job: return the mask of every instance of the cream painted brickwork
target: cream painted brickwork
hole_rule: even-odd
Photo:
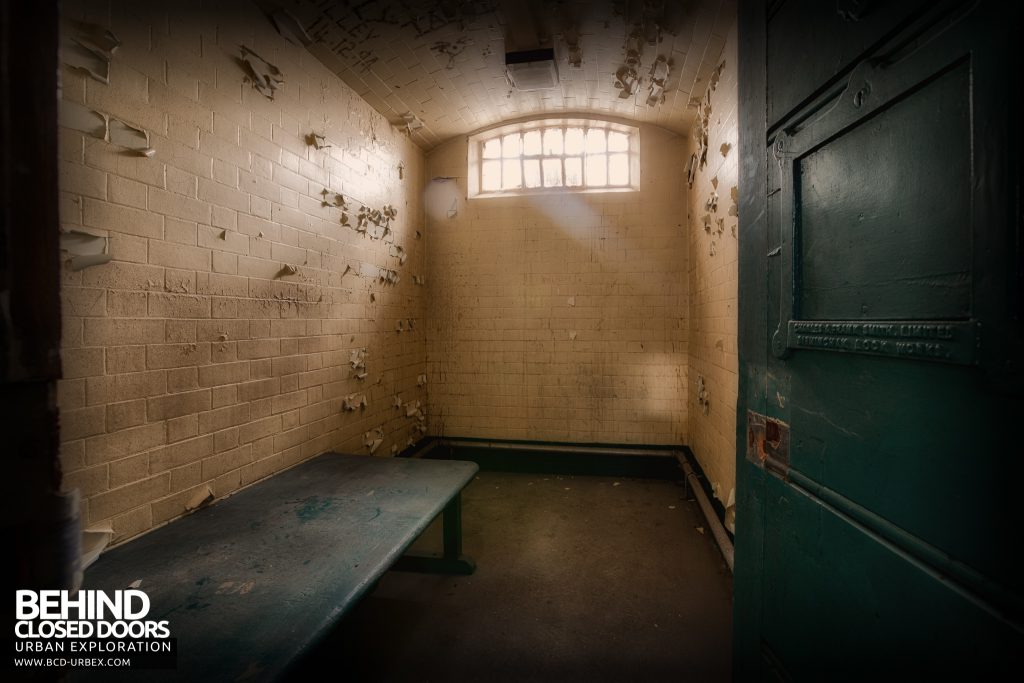
[[[641,175],[639,192],[598,193],[466,199],[467,149],[465,138],[457,138],[429,153],[425,205],[427,227],[429,412],[431,432],[440,435],[598,443],[665,444],[686,443],[687,329],[686,238],[683,225],[685,196],[679,189],[686,146],[683,138],[651,125],[641,127]]]
[[[219,497],[328,449],[365,453],[364,432],[381,427],[385,438],[378,454],[405,447],[416,422],[394,407],[394,397],[425,401],[416,377],[425,372],[425,291],[411,276],[424,271],[424,243],[414,236],[422,226],[423,157],[420,150],[307,52],[284,41],[257,7],[246,3],[196,2],[66,2],[63,19],[108,25],[123,44],[114,55],[108,86],[66,67],[62,71],[63,97],[148,130],[155,157],[146,159],[74,130],[61,129],[61,217],[63,226],[109,236],[113,262],[76,271],[63,267],[63,365],[65,378],[59,384],[64,485],[83,492],[85,525],[112,524],[118,542],[183,514],[186,502],[208,484]],[[320,205],[324,187],[350,197],[353,225],[360,203],[375,209],[390,203],[398,209],[394,240],[409,253],[403,267],[389,252],[390,245],[340,225],[340,209]],[[272,102],[244,82],[238,59],[242,43],[279,67],[286,81]],[[351,349],[368,348],[366,380],[355,379],[349,363]],[[367,408],[343,413],[343,396],[366,393]],[[330,148],[316,151],[303,140],[312,130],[326,135]],[[400,272],[398,285],[383,285],[375,276],[381,266]],[[398,322],[412,319],[414,331],[396,332]],[[296,265],[296,273],[281,272],[284,264]]]
[[[729,215],[732,188],[738,185],[736,31],[734,27],[729,34],[723,55],[724,65],[717,86],[711,94],[707,160],[707,166],[697,173],[692,189],[688,190],[690,320],[689,341],[689,445],[708,478],[716,495],[727,508],[726,523],[732,525],[734,510],[730,507],[735,486],[736,407],[738,386],[737,323],[738,246],[737,217]],[[706,415],[698,398],[699,380],[702,376],[708,395],[708,410]],[[717,212],[706,209],[707,200],[715,188],[712,182],[716,177],[718,198]],[[711,214],[712,232],[704,231],[704,214]],[[696,137],[691,135],[689,153],[696,152]],[[719,217],[724,220],[722,233],[717,235]],[[726,154],[722,153],[722,144],[731,146]],[[681,190],[688,191],[684,179]]]

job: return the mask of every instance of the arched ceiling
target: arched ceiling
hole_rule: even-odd
[[[295,20],[307,34],[300,38],[311,52],[396,126],[415,115],[411,137],[426,151],[450,138],[511,119],[544,114],[589,113],[651,123],[686,135],[697,113],[696,105],[721,57],[727,33],[735,20],[735,0],[440,0],[286,0],[276,15],[279,27]],[[546,47],[553,47],[560,83],[549,90],[521,91],[511,86],[505,72],[505,52]],[[648,104],[654,64],[661,57],[670,69],[664,81],[664,98],[656,97]],[[616,77],[625,75],[632,58],[638,82],[632,95],[624,96]]]

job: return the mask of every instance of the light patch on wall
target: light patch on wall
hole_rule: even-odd
[[[601,225],[601,217],[598,209],[584,199],[585,195],[577,193],[571,193],[563,195],[558,195],[554,201],[551,196],[537,195],[527,195],[522,198],[534,205],[533,209],[547,216],[554,227],[578,240],[588,240],[593,236],[593,227]]]
[[[433,178],[424,191],[424,209],[431,218],[438,220],[451,218],[457,215],[459,201],[461,193],[455,178]],[[454,206],[455,214],[450,213]]]

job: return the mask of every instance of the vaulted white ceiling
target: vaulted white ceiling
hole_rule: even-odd
[[[396,126],[411,114],[423,123],[410,134],[425,151],[452,137],[505,121],[542,114],[589,113],[657,124],[685,135],[690,131],[710,75],[721,60],[726,36],[735,19],[735,0],[440,0],[289,0],[282,6],[308,33],[308,49]],[[505,52],[546,46],[554,47],[560,84],[552,89],[524,92],[512,87],[505,76]],[[653,64],[661,57],[670,65],[663,101],[648,105]],[[635,69],[640,80],[634,93],[624,99],[615,82],[630,59],[630,48],[640,54]],[[579,66],[570,65],[576,43]]]

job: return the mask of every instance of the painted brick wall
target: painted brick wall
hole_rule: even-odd
[[[686,442],[687,311],[685,198],[679,190],[686,140],[656,127],[641,128],[641,187],[640,192],[466,199],[467,139],[457,138],[431,152],[427,157],[425,208],[427,222],[429,414],[432,433],[456,436],[600,443],[677,444]]]
[[[702,99],[701,108],[709,101],[707,165],[697,173],[692,189],[681,186],[688,196],[689,276],[690,305],[689,356],[689,444],[708,478],[716,495],[727,508],[726,521],[731,527],[734,515],[736,406],[738,387],[737,324],[737,278],[738,250],[737,217],[729,214],[735,203],[732,192],[738,183],[736,49],[736,32],[734,27],[727,38],[720,76],[708,99]],[[697,134],[688,137],[690,153],[699,152]],[[713,192],[718,194],[716,210],[707,205]],[[699,392],[702,378],[707,400],[702,404]]]
[[[123,44],[114,54],[108,86],[66,66],[62,71],[63,102],[80,104],[147,130],[156,155],[147,159],[85,133],[61,129],[61,214],[63,227],[108,236],[113,262],[75,271],[65,264],[63,286],[63,381],[58,385],[65,487],[82,490],[84,525],[112,524],[116,540],[124,540],[184,513],[186,502],[208,484],[219,497],[328,449],[365,453],[364,433],[383,428],[382,455],[416,437],[415,420],[393,406],[396,394],[408,402],[426,398],[416,378],[425,371],[424,291],[411,276],[424,270],[424,243],[414,236],[422,226],[423,154],[307,52],[283,40],[254,4],[220,2],[192,11],[188,2],[69,3],[65,4],[66,33],[81,19],[111,28]],[[352,225],[360,205],[397,207],[393,241],[409,253],[404,266],[390,252],[391,245],[341,225],[341,209],[321,206],[324,187],[349,197]],[[244,44],[280,68],[285,80],[272,102],[243,81],[239,47]],[[351,350],[366,347],[366,379],[358,380],[349,363]],[[344,395],[367,394],[368,407],[351,412],[341,410]],[[330,148],[316,151],[303,140],[312,130],[326,135]],[[376,277],[381,267],[398,270],[401,281],[387,286]]]

